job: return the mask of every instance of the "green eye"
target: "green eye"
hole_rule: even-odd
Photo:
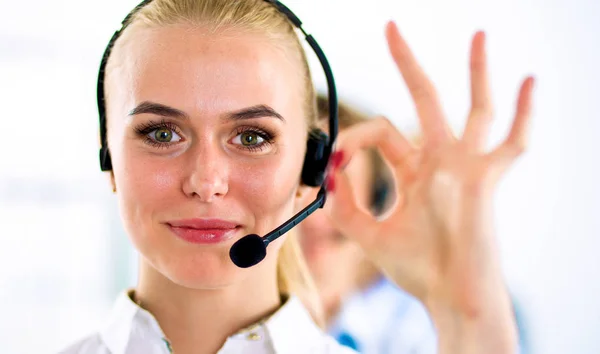
[[[241,134],[240,133],[240,138],[242,145],[246,146],[250,146],[254,145],[262,143],[261,142],[262,137],[260,137],[257,133],[253,132],[245,132]]]
[[[272,143],[273,139],[272,135],[264,131],[255,128],[241,127],[236,133],[236,135],[231,142],[238,147],[246,151],[254,152],[261,151]]]
[[[162,129],[157,129],[154,134],[154,136],[155,140],[162,143],[166,143],[171,142],[171,141],[173,137],[173,133],[170,129],[164,128],[160,128]]]

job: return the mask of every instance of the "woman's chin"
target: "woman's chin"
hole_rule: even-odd
[[[161,262],[157,262],[154,268],[173,283],[186,288],[197,289],[217,289],[226,287],[239,282],[243,280],[245,274],[244,270],[237,267],[233,264],[227,255],[204,252],[201,254],[173,256],[169,255]]]

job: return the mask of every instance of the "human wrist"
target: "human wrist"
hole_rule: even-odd
[[[481,297],[476,300],[476,305],[467,307],[447,304],[441,301],[425,303],[438,333],[439,353],[444,354],[453,354],[457,353],[464,354],[488,353],[493,354],[513,354],[517,351],[518,339],[517,328],[511,301],[507,293],[498,293],[492,297]]]

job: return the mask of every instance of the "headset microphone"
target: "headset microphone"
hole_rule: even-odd
[[[326,199],[326,193],[325,188],[321,187],[316,200],[283,224],[263,237],[253,234],[245,236],[236,242],[230,249],[230,257],[234,264],[241,268],[247,268],[256,265],[265,258],[267,245],[291,229],[319,208],[323,207]]]
[[[247,268],[256,265],[266,257],[268,245],[288,231],[326,203],[326,192],[324,184],[327,167],[337,134],[338,128],[338,105],[336,87],[330,66],[323,52],[315,39],[302,28],[302,23],[292,11],[280,2],[275,0],[264,0],[274,6],[289,19],[291,23],[303,33],[306,40],[317,56],[323,68],[326,77],[328,89],[329,117],[329,136],[317,128],[310,132],[307,142],[307,148],[301,178],[303,184],[315,187],[321,187],[315,200],[310,204],[287,221],[263,237],[254,234],[248,235],[237,241],[230,249],[230,258],[238,267]],[[131,21],[134,15],[142,8],[152,2],[152,0],[144,0],[132,11],[128,15],[122,23],[122,27],[112,37],[104,53],[100,66],[97,85],[97,99],[99,115],[101,146],[100,153],[100,165],[102,171],[112,171],[112,166],[110,153],[107,142],[105,94],[104,89],[105,69],[112,49],[117,40]]]

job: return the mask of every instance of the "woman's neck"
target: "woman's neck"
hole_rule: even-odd
[[[382,275],[380,271],[374,264],[369,261],[364,260],[362,263],[356,275],[355,282],[355,288],[361,291],[365,290],[381,279]]]
[[[275,312],[281,305],[281,298],[278,291],[276,276],[266,277],[262,273],[241,282],[218,289],[191,289],[175,284],[143,261],[140,270],[140,279],[135,292],[135,301],[155,317],[176,354],[195,353],[216,353],[223,345],[228,337],[240,330],[257,322]]]

